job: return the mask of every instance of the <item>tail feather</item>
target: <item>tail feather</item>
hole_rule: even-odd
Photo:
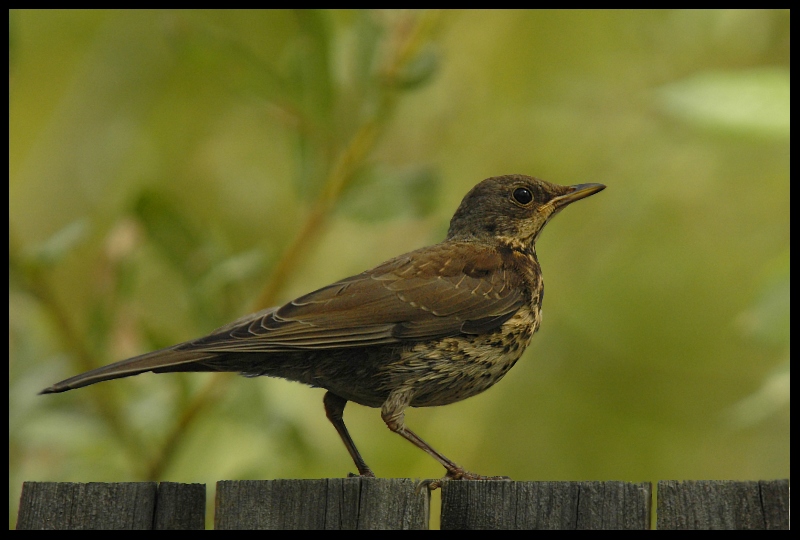
[[[175,347],[171,347],[155,351],[97,368],[59,382],[41,391],[40,394],[59,393],[104,381],[131,376],[150,371],[164,372],[173,371],[216,371],[212,368],[204,368],[200,366],[190,366],[190,364],[219,356],[212,352],[200,350],[180,350]]]

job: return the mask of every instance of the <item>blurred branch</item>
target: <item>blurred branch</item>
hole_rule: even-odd
[[[21,284],[33,297],[37,299],[52,317],[57,331],[66,350],[71,352],[70,357],[75,365],[76,371],[81,372],[93,369],[102,363],[101,359],[96,358],[78,330],[73,326],[69,310],[62,305],[40,265],[29,261],[23,254],[16,236],[9,222],[9,270],[20,277]],[[145,454],[145,449],[137,437],[126,428],[126,423],[122,420],[119,408],[108,387],[101,385],[91,386],[90,393],[94,406],[107,426],[131,456],[131,463],[135,464],[140,463],[141,456]]]
[[[311,124],[311,120],[287,91],[285,80],[274,66],[256,54],[251,48],[244,44],[237,34],[218,24],[210,23],[207,17],[190,12],[177,12],[172,14],[170,28],[176,48],[183,52],[183,60],[196,64],[197,70],[217,74],[218,79],[225,81],[230,92],[246,92],[260,97],[268,104],[270,112],[281,122],[305,133],[315,134],[319,129]]]
[[[382,128],[393,112],[396,102],[398,75],[428,41],[438,25],[440,18],[440,11],[428,11],[420,14],[411,30],[405,33],[405,38],[397,46],[388,65],[384,68],[381,89],[380,104],[375,114],[359,126],[354,135],[339,153],[339,157],[329,172],[320,196],[316,201],[299,232],[286,249],[261,292],[255,305],[255,310],[266,308],[273,304],[291,272],[296,267],[334,208],[344,190],[353,176],[353,172],[362,164],[373,149],[382,132]]]
[[[284,285],[287,278],[297,266],[303,254],[308,251],[309,245],[329,216],[345,186],[352,176],[352,172],[374,146],[379,131],[376,119],[361,126],[330,172],[321,196],[315,203],[299,232],[284,252],[262,290],[255,305],[255,311],[268,307],[274,302],[278,293]]]
[[[279,292],[283,287],[288,277],[298,265],[332,212],[356,170],[361,166],[374,148],[396,104],[398,79],[403,70],[429,41],[438,26],[441,16],[440,11],[427,11],[419,14],[410,28],[404,28],[392,52],[388,65],[384,67],[380,81],[380,101],[376,112],[359,126],[350,140],[342,146],[337,159],[328,173],[323,188],[298,233],[283,253],[258,297],[254,312],[274,303]],[[158,479],[174,456],[176,444],[201,411],[213,404],[224,394],[223,390],[230,380],[230,375],[213,374],[202,389],[196,393],[183,410],[181,417],[164,440],[162,447],[148,466],[147,478],[153,480]]]
[[[179,419],[164,439],[159,450],[152,456],[146,468],[145,479],[149,481],[157,481],[161,479],[164,471],[174,458],[178,444],[181,438],[194,420],[204,409],[213,404],[224,395],[224,391],[232,377],[230,374],[214,373],[207,384],[203,386],[201,390],[197,392],[183,409]]]

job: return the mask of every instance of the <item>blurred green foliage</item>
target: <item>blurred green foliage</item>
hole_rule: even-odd
[[[220,479],[343,476],[354,467],[320,405],[323,392],[283,381],[208,374],[144,375],[55,396],[36,396],[43,387],[85,369],[201,335],[250,311],[276,304],[444,237],[450,215],[470,187],[487,176],[522,172],[563,184],[603,182],[609,189],[559,216],[537,244],[547,286],[544,323],[524,358],[504,381],[481,396],[448,407],[410,411],[406,422],[439,450],[474,472],[544,480],[768,479],[789,476],[789,11],[664,11],[11,11],[9,22],[9,523],[13,525],[22,481],[128,481],[152,479],[213,484]],[[345,418],[366,460],[380,476],[435,477],[442,473],[434,461],[384,428],[377,411],[350,404]]]

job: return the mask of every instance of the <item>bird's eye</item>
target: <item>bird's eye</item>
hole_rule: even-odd
[[[513,193],[513,198],[519,203],[523,205],[527,205],[532,201],[533,197],[531,193],[528,189],[524,188],[517,188]]]

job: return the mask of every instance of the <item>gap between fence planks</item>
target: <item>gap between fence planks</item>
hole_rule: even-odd
[[[81,483],[26,482],[23,486],[17,520],[17,529],[81,530],[85,529],[120,530],[149,530],[153,529],[182,530],[205,529],[205,484],[184,484],[168,482]]]

